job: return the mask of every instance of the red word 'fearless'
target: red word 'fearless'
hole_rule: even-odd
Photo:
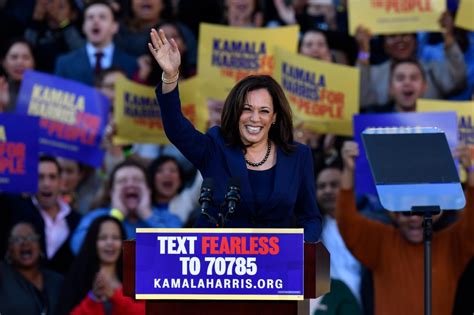
[[[202,254],[228,254],[251,255],[268,255],[266,254],[274,255],[278,254],[280,250],[279,245],[279,238],[275,236],[270,237],[264,236],[250,236],[252,237],[240,236],[221,237],[215,236],[204,236],[202,239]]]

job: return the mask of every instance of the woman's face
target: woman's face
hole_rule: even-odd
[[[170,160],[170,161],[165,162],[159,166],[155,174],[155,183],[156,195],[160,198],[168,201],[176,195],[182,183],[180,178],[179,167],[175,162]]]
[[[164,8],[163,4],[163,0],[132,0],[132,9],[135,16],[138,20],[147,21],[159,20],[161,13]]]
[[[186,52],[186,46],[184,41],[179,31],[174,24],[165,24],[161,26],[161,28],[164,32],[167,38],[169,39],[173,38],[177,44],[180,53],[183,54]]]
[[[24,43],[19,42],[12,45],[8,51],[3,62],[3,66],[10,79],[14,81],[21,81],[25,70],[34,68],[35,64],[32,53],[29,47]]]
[[[77,188],[82,178],[82,174],[78,162],[72,160],[62,159],[58,159],[62,169],[61,176],[61,193],[70,193],[74,192]]]
[[[36,234],[33,228],[30,224],[20,223],[13,228],[9,239],[9,255],[13,265],[20,269],[28,269],[39,265],[40,253],[39,235]]]
[[[242,110],[239,121],[239,130],[241,139],[244,145],[253,145],[261,143],[267,143],[270,127],[276,120],[276,113],[274,112],[274,108],[271,96],[267,90],[262,88],[248,92],[245,103]]]
[[[121,231],[119,227],[116,222],[112,221],[106,221],[101,224],[97,241],[97,248],[99,260],[101,264],[115,264],[117,261],[121,253],[122,239]]]
[[[316,32],[306,32],[302,40],[300,49],[300,53],[307,56],[321,60],[327,61],[331,61],[331,57],[329,48],[325,37],[322,33]]]

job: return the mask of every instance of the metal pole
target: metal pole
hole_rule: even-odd
[[[433,229],[432,228],[432,214],[429,210],[424,212],[424,277],[424,305],[425,315],[432,315],[432,257],[431,246]]]

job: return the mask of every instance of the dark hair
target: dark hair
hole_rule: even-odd
[[[324,38],[326,42],[328,49],[330,49],[327,33],[320,29],[313,27],[312,27],[308,29],[301,34],[298,45],[298,51],[301,51],[301,48],[303,41],[304,36],[309,33],[314,33],[321,34]]]
[[[90,0],[85,3],[83,11],[84,15],[89,8],[94,5],[101,4],[107,6],[110,10],[112,14],[113,18],[114,21],[118,21],[118,14],[112,5],[110,0]]]
[[[62,168],[59,162],[55,157],[46,155],[41,155],[39,159],[39,164],[45,162],[49,162],[55,164],[57,168],[59,176],[62,172]]]
[[[120,221],[113,217],[107,216],[100,216],[93,221],[89,228],[82,246],[78,255],[74,261],[65,279],[61,292],[61,297],[59,301],[57,310],[59,314],[67,314],[86,297],[88,291],[92,289],[93,282],[96,275],[100,268],[100,263],[97,251],[97,242],[101,226],[106,222],[112,222],[116,223],[120,230],[122,241],[126,238],[125,231]],[[116,275],[122,282],[122,274],[123,266],[122,255],[119,255],[116,265]]]
[[[30,42],[29,42],[25,39],[21,37],[17,37],[11,39],[5,43],[3,47],[1,47],[0,58],[3,61],[6,57],[10,49],[16,44],[23,44],[28,47],[29,50],[36,65],[37,60],[33,47]]]
[[[148,184],[151,188],[152,192],[152,203],[155,203],[157,196],[157,187],[155,186],[155,182],[154,178],[160,166],[167,162],[173,162],[177,165],[180,179],[181,181],[181,185],[178,190],[178,193],[183,190],[185,181],[183,168],[176,158],[171,156],[163,155],[152,161],[147,170],[147,178]]]
[[[265,75],[252,75],[243,79],[234,86],[226,98],[221,116],[221,129],[223,137],[228,145],[245,147],[241,139],[239,129],[239,120],[243,110],[244,105],[246,101],[248,92],[260,89],[266,89],[271,96],[276,117],[275,125],[270,128],[269,138],[286,153],[289,153],[295,149],[293,141],[293,129],[292,112],[287,99],[281,87],[271,76]]]
[[[106,183],[102,194],[98,202],[95,202],[92,206],[93,208],[98,207],[106,207],[110,206],[111,200],[111,191],[112,191],[116,174],[121,168],[128,167],[135,167],[139,169],[144,175],[145,179],[147,178],[145,167],[139,162],[135,160],[131,159],[126,159],[128,160],[123,161],[115,166],[112,170]]]
[[[98,88],[102,87],[103,82],[106,76],[112,73],[118,72],[124,74],[124,76],[127,76],[125,70],[122,68],[118,66],[111,66],[111,67],[104,69],[97,73],[94,77],[94,87]]]
[[[391,64],[390,71],[390,82],[392,81],[394,72],[397,67],[402,64],[411,64],[416,66],[419,70],[422,76],[424,82],[425,81],[426,83],[426,75],[422,65],[421,64],[416,58],[407,58],[405,59],[397,60],[393,60]]]
[[[136,22],[136,17],[133,11],[132,4],[132,0],[126,0],[122,1],[123,5],[124,16],[123,20],[125,25],[132,31],[140,31],[140,29],[137,20]],[[160,13],[159,20],[167,19],[171,19],[173,16],[173,10],[171,0],[162,0],[162,10]]]

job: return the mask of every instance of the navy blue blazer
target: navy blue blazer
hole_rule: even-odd
[[[84,47],[74,50],[66,54],[59,56],[56,61],[55,74],[61,77],[77,81],[92,86],[94,85],[94,71],[87,55],[85,45]],[[129,55],[116,46],[115,45],[112,60],[112,65],[120,68],[124,70],[129,78],[131,78],[138,68],[137,62],[135,58]]]
[[[163,95],[159,84],[155,92],[161,109],[162,120],[167,137],[181,152],[201,173],[204,178],[211,177],[214,181],[214,200],[217,205],[222,204],[227,191],[228,179],[233,177],[240,179],[241,187],[241,200],[234,214],[229,217],[225,227],[271,228],[279,228],[300,227],[304,228],[306,241],[316,241],[320,238],[322,219],[316,201],[316,196],[311,153],[309,147],[296,143],[296,150],[290,154],[285,154],[281,149],[277,147],[277,160],[273,190],[269,199],[259,210],[256,207],[242,148],[228,146],[222,137],[220,127],[213,127],[205,134],[197,131],[189,121],[182,115],[178,88]],[[202,214],[198,220],[196,226],[201,227],[212,227],[211,222]],[[216,218],[218,210],[215,206],[208,212]]]

